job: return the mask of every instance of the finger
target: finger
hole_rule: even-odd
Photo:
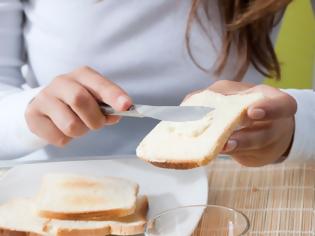
[[[253,127],[247,128],[234,132],[231,137],[230,137],[223,150],[224,153],[230,153],[230,154],[242,151],[247,151],[259,149],[263,148],[271,144],[274,140],[274,136],[275,136],[272,128],[272,124],[269,122],[262,122],[258,124],[257,124]]]
[[[67,80],[63,79],[61,83],[63,89],[57,89],[57,87],[60,87],[60,84],[56,85],[56,87],[51,93],[66,104],[70,106],[75,113],[83,122],[88,128],[93,130],[98,129],[104,126],[106,119],[104,115],[101,111],[97,102],[93,96],[80,84],[73,80]]]
[[[32,132],[33,133],[41,138],[45,140],[50,144],[60,147],[64,146],[71,141],[71,138],[64,135],[48,117],[37,114],[36,115],[28,116],[32,118],[30,119],[26,118],[29,127]]]
[[[251,167],[258,167],[263,166],[270,163],[260,156],[255,155],[255,153],[251,152],[239,152],[241,153],[233,154],[233,159],[239,163],[244,166]]]
[[[247,118],[249,117],[244,116],[244,117],[241,121],[241,123],[237,126],[239,127],[236,127],[235,131],[241,130],[245,128],[247,128],[253,126],[253,125],[255,121],[252,121],[254,120]]]
[[[61,101],[55,98],[52,98],[45,96],[45,98],[42,98],[42,102],[46,105],[40,107],[40,112],[44,115],[48,116],[52,122],[56,125],[59,130],[63,132],[63,134],[69,137],[76,138],[74,137],[79,137],[88,132],[88,128],[72,110],[65,104]]]
[[[131,99],[124,90],[114,83],[95,71],[87,67],[85,67],[78,70],[74,73],[74,76],[78,82],[88,89],[93,95],[101,101],[108,104],[118,111],[123,111],[128,109],[132,105],[132,101]]]
[[[261,85],[248,91],[257,92],[261,92],[267,97],[262,100],[257,102],[248,108],[247,114],[250,119],[257,120],[271,120],[292,117],[296,113],[297,109],[297,104],[294,98],[287,94],[275,88],[269,86]]]
[[[222,151],[220,152],[228,154],[229,153],[233,151],[237,148],[238,144],[236,140],[230,139],[226,142],[226,143]]]
[[[118,123],[121,119],[121,117],[119,116],[109,115],[111,116],[107,116],[106,121],[106,123],[104,124],[109,125],[113,125]]]
[[[245,166],[252,167],[256,167],[263,166],[269,164],[274,163],[283,158],[282,156],[276,155],[274,154],[275,150],[273,146],[274,145],[270,145],[263,148],[258,151],[257,150],[249,151],[241,151],[231,154],[236,161]]]
[[[296,113],[297,107],[295,100],[289,96],[284,94],[282,94],[277,97],[264,99],[265,100],[260,101],[249,107],[247,113],[248,117],[254,120],[272,120],[291,117]]]

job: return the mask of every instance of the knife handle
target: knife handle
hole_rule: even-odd
[[[109,105],[105,103],[99,103],[100,108],[103,114],[106,115],[114,115],[116,111]]]
[[[126,111],[117,111],[114,109],[109,105],[105,103],[99,103],[100,108],[103,114],[106,115],[115,115],[120,116],[137,117],[144,117],[138,113],[135,109],[135,105],[133,105]]]

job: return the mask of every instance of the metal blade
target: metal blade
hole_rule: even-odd
[[[201,119],[207,114],[213,110],[214,109],[210,107],[196,106],[157,106],[139,105],[135,105],[135,110],[142,115],[146,117],[149,117],[160,120],[178,122],[193,121]]]

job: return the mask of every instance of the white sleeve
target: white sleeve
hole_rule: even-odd
[[[21,67],[24,63],[24,55],[22,31],[23,23],[23,6],[20,0],[0,0],[0,159],[9,159],[19,157],[36,150],[44,146],[45,142],[36,136],[29,130],[24,117],[25,109],[32,98],[39,92],[40,88],[26,90],[22,89],[22,86],[25,82],[21,73]]]
[[[289,154],[287,160],[301,159],[306,160],[311,159],[315,159],[315,92],[312,90],[300,90],[288,89],[283,91],[288,93],[296,99],[298,108],[295,117],[295,130],[294,137],[291,149]]]

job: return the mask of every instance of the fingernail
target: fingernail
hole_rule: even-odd
[[[127,97],[123,95],[121,96],[119,96],[117,100],[117,104],[119,108],[120,106],[120,109],[124,110],[128,108],[129,105],[130,107],[130,99]]]
[[[252,119],[256,120],[263,119],[266,115],[266,114],[265,110],[258,108],[251,108],[253,109],[249,109],[248,114],[248,116]]]
[[[235,140],[228,140],[228,143],[227,141],[226,145],[224,149],[224,152],[230,152],[234,150],[237,146],[237,141]]]
[[[115,115],[111,115],[107,117],[105,115],[104,118],[104,125],[114,125],[120,122],[121,118],[120,116],[115,116],[117,115],[113,116]]]
[[[107,122],[106,121],[106,125],[110,126],[113,125],[118,124],[120,120],[115,120],[117,121]]]

